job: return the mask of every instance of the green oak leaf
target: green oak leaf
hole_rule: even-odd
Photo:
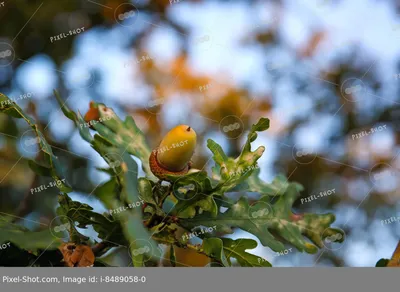
[[[325,214],[321,215],[313,214],[308,214],[296,215],[292,213],[292,206],[298,195],[298,188],[296,184],[291,184],[286,193],[282,196],[272,205],[270,205],[270,196],[264,196],[254,204],[250,206],[247,197],[242,197],[226,211],[215,218],[211,218],[203,214],[190,219],[187,219],[181,223],[185,228],[193,228],[194,226],[203,225],[208,227],[216,225],[219,232],[226,233],[233,233],[232,228],[236,227],[253,234],[258,237],[262,244],[269,247],[274,251],[278,252],[284,249],[284,244],[277,239],[271,231],[278,235],[293,245],[300,251],[305,251],[308,253],[317,253],[317,247],[306,240],[306,237],[319,247],[323,247],[322,236],[325,237],[338,233],[342,233],[341,230],[330,228],[330,224],[335,220],[334,214]],[[343,241],[344,236],[340,237]]]
[[[111,216],[109,214],[108,216],[94,212],[92,207],[86,204],[83,204],[79,202],[73,201],[66,195],[59,195],[60,208],[62,208],[62,214],[70,219],[73,223],[77,222],[76,227],[84,229],[88,226],[92,226],[94,230],[98,233],[98,237],[111,243],[125,244],[127,242],[123,240],[121,226],[117,221],[113,221]]]
[[[71,109],[70,110],[66,104],[67,103],[63,101],[60,95],[57,90],[53,90],[53,93],[56,98],[57,102],[58,102],[63,113],[66,117],[73,121],[75,121],[77,117],[77,115]]]
[[[169,194],[168,187],[154,188],[154,194],[153,191],[153,186],[151,181],[146,178],[139,178],[138,183],[138,189],[140,197],[143,201],[147,203],[147,205],[144,210],[144,213],[156,214],[160,217],[164,218],[166,214],[164,212],[160,206],[158,206],[162,203],[157,203],[156,201],[164,200]],[[160,192],[160,196],[156,195]]]
[[[243,267],[270,267],[272,266],[269,262],[262,258],[258,256],[246,252],[246,250],[250,250],[257,247],[257,241],[250,239],[246,239],[244,238],[235,240],[228,238],[222,238],[223,246],[225,252],[226,258],[227,256],[229,263],[231,260],[231,258],[235,258],[239,264]]]
[[[214,190],[217,194],[222,194],[228,191],[241,191],[256,192],[264,195],[275,196],[284,194],[289,184],[286,178],[280,175],[275,178],[272,183],[267,183],[260,179],[260,169],[258,168],[257,161],[262,155],[265,149],[262,145],[252,153],[251,148],[251,144],[257,137],[257,132],[266,131],[269,127],[269,120],[265,118],[261,118],[257,123],[253,125],[249,133],[245,144],[239,156],[235,159],[227,156],[224,152],[220,145],[212,140],[208,140],[208,148],[212,151],[214,160],[216,164],[212,170],[213,178],[219,181],[219,185]]]
[[[123,149],[118,149],[105,144],[105,140],[95,138],[92,145],[102,156],[109,164],[117,165],[117,167],[110,167],[113,169],[115,178],[108,182],[98,187],[94,194],[101,200],[108,210],[112,210],[112,216],[120,223],[124,237],[128,242],[131,253],[134,266],[140,267],[144,265],[145,254],[140,253],[138,254],[134,251],[148,247],[151,251],[150,257],[155,258],[160,258],[161,256],[157,243],[152,238],[152,234],[143,226],[142,207],[129,208],[129,204],[133,205],[137,202],[142,200],[139,196],[139,190],[140,186],[138,180],[137,174],[138,166],[131,156]],[[116,189],[120,194],[120,198],[117,198]],[[106,156],[107,153],[112,153],[116,156],[111,155]],[[116,161],[121,158],[123,161]]]
[[[71,218],[71,214],[67,215],[71,208],[72,209],[76,210],[83,207],[83,208],[88,210],[92,210],[92,208],[86,204],[82,204],[79,202],[72,201],[67,194],[61,194],[58,196],[59,206],[56,210],[57,215],[59,216],[58,219],[60,224],[66,224],[69,233],[70,241],[77,243],[85,242],[89,240],[89,238],[81,234],[76,228],[75,221]],[[53,226],[50,227],[53,228]]]
[[[0,245],[6,243],[10,242],[20,248],[31,252],[36,254],[38,250],[54,250],[58,248],[62,243],[61,239],[54,237],[51,233],[49,227],[46,226],[43,230],[39,231],[32,231],[22,226],[8,222],[7,218],[0,216]]]
[[[204,253],[211,258],[216,260],[224,266],[229,267],[230,265],[225,255],[223,247],[223,241],[219,238],[207,238],[203,240],[203,244],[202,245]]]
[[[101,135],[109,141],[116,147],[126,149],[127,152],[137,157],[141,160],[143,169],[150,179],[154,180],[155,178],[150,169],[149,162],[151,151],[146,141],[144,134],[137,126],[133,118],[129,116],[123,121],[118,117],[112,109],[98,103],[99,112],[102,123],[95,124],[94,127],[98,132]]]
[[[207,195],[213,193],[213,189],[212,182],[205,171],[194,171],[180,177],[172,183],[172,192],[177,201],[172,210],[171,213],[181,218],[191,218],[200,213],[208,212],[215,217],[218,211],[218,208],[212,195]]]
[[[93,127],[105,141],[117,148],[123,148],[126,152],[131,154],[140,159],[142,163],[142,167],[149,179],[155,180],[155,176],[151,172],[149,164],[149,159],[151,151],[142,132],[137,126],[133,118],[129,116],[123,121],[116,115],[112,108],[107,107],[103,104],[99,103],[93,103],[93,106],[98,108],[100,117],[99,121],[93,122]],[[89,128],[80,113],[76,114],[71,110],[67,106],[62,100],[58,93],[55,91],[55,95],[64,113],[69,119],[73,120],[79,131],[82,138],[87,141],[93,144],[92,137]]]
[[[93,192],[94,196],[98,198],[104,204],[107,209],[111,209],[108,207],[114,205],[114,203],[109,202],[116,200],[120,188],[117,181],[116,177],[112,177],[110,180],[102,184],[96,188]]]
[[[203,240],[203,249],[206,254],[210,257],[216,260],[224,266],[228,267],[232,265],[232,258],[236,259],[240,266],[245,267],[271,267],[270,263],[264,259],[260,257],[247,252],[245,251],[253,249],[257,247],[257,241],[250,239],[245,239],[243,238],[235,240],[227,238],[207,238]]]
[[[41,176],[52,177],[51,168],[49,168],[40,164],[33,160],[29,160],[28,163],[29,166],[32,171],[33,171],[37,174]]]
[[[157,205],[157,204],[154,197],[153,196],[153,188],[151,182],[146,178],[139,178],[138,181],[138,188],[140,195],[141,198],[146,202],[150,204]]]
[[[218,185],[213,189],[214,193],[221,195],[233,189],[238,185],[245,182],[258,167],[257,161],[262,155],[265,150],[263,146],[258,147],[255,151],[251,152],[251,144],[257,137],[257,132],[264,131],[269,128],[269,120],[265,118],[261,118],[256,124],[252,125],[245,144],[239,156],[235,159],[227,156],[220,145],[219,145],[214,141],[210,139],[207,141],[207,145],[213,154],[213,159],[216,164],[213,168],[213,178],[218,180]]]
[[[179,201],[175,206],[171,213],[181,218],[193,218],[197,214],[201,214],[204,212],[209,212],[212,217],[216,217],[218,213],[218,207],[213,197],[209,195],[199,194],[193,200],[185,201]]]
[[[260,179],[260,169],[256,169],[248,178],[246,181],[247,185],[244,190],[251,192],[256,192],[262,194],[262,195],[277,196],[283,195],[286,191],[290,184],[287,179],[284,175],[277,175],[271,183],[267,183]],[[302,186],[298,184],[297,186],[299,191],[303,190]]]
[[[81,137],[86,141],[90,143],[91,142],[93,138],[88,127],[86,122],[82,116],[80,112],[76,113],[71,110],[62,99],[58,91],[54,90],[54,94],[56,98],[56,99],[60,106],[62,111],[67,118],[74,122],[79,131]]]
[[[33,119],[26,115],[23,111],[15,102],[11,100],[6,96],[0,92],[0,111],[12,117],[22,119],[31,127],[33,132],[36,136],[38,145],[44,157],[43,159],[44,167],[48,168],[47,172],[50,172],[50,176],[61,183],[56,186],[63,192],[70,192],[73,190],[71,188],[65,180],[62,169],[61,165],[58,159],[53,153],[51,146],[47,142]],[[38,171],[38,169],[33,168],[33,171]],[[37,162],[36,164],[42,165]],[[35,164],[29,164],[33,166]]]

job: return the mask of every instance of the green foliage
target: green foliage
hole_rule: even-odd
[[[193,169],[186,175],[168,177],[169,185],[161,184],[151,172],[148,161],[151,151],[143,134],[131,117],[121,120],[112,109],[102,104],[94,104],[99,111],[100,120],[92,123],[90,129],[80,112],[76,113],[69,109],[57,92],[54,93],[65,116],[74,122],[82,138],[92,146],[108,164],[110,168],[98,169],[110,175],[110,180],[96,187],[90,195],[99,200],[109,211],[104,214],[97,213],[91,206],[74,201],[66,194],[72,189],[66,185],[61,185],[57,213],[63,223],[68,222],[68,240],[76,243],[89,245],[94,244],[92,240],[81,234],[80,229],[93,228],[107,249],[118,246],[125,246],[130,251],[133,266],[146,266],[163,258],[158,244],[169,244],[169,260],[172,265],[176,265],[174,246],[193,249],[211,258],[211,262],[224,266],[239,265],[245,267],[271,267],[269,262],[249,252],[257,247],[257,242],[251,239],[241,238],[235,240],[223,237],[239,229],[254,234],[260,241],[262,245],[278,252],[284,250],[284,243],[293,245],[301,252],[314,253],[323,245],[322,241],[326,237],[341,231],[330,227],[336,218],[331,214],[296,214],[292,212],[293,204],[303,187],[298,184],[288,182],[284,176],[278,176],[271,184],[260,180],[257,162],[265,151],[265,146],[260,146],[252,152],[251,145],[256,139],[259,133],[268,129],[270,120],[262,118],[250,129],[244,146],[238,157],[234,158],[227,156],[221,146],[211,139],[207,143],[215,163],[210,177],[207,172]],[[21,249],[35,251],[45,248],[53,249],[60,245],[61,240],[52,236],[48,229],[34,232],[4,220],[0,224],[1,231],[0,242],[8,240]],[[60,178],[58,161],[45,139],[41,139],[40,148],[45,155],[45,161],[31,161],[30,168],[40,175]],[[16,118],[23,118],[39,137],[43,137],[32,119],[26,116],[16,104],[11,104],[0,111]],[[212,232],[194,233],[202,242],[202,246],[194,246],[190,239],[183,239],[178,233],[178,229],[190,234],[200,227],[215,227]],[[233,202],[227,195],[228,192],[247,192],[257,192],[261,197],[253,202],[244,196]],[[145,176],[138,178],[138,166],[131,154],[140,160]],[[106,265],[97,259],[97,265]],[[227,208],[223,213],[221,207]]]
[[[235,240],[228,238],[206,238],[203,242],[203,246],[205,254],[215,259],[221,264],[226,267],[232,266],[232,258],[236,259],[240,266],[245,267],[271,267],[271,264],[269,262],[262,258],[245,251],[253,249],[257,247],[257,242],[251,239],[247,239],[243,238],[241,239]]]
[[[326,237],[342,231],[328,228],[335,218],[332,214],[321,215],[311,214],[305,214],[294,216],[291,210],[293,203],[298,196],[297,185],[291,185],[286,194],[278,199],[276,203],[270,205],[270,197],[264,196],[254,204],[250,206],[247,198],[242,197],[225,212],[220,214],[215,218],[211,218],[206,215],[199,215],[194,218],[188,219],[183,223],[186,228],[191,228],[194,226],[217,226],[217,230],[226,233],[233,233],[232,227],[236,227],[253,234],[257,236],[262,244],[269,247],[274,251],[278,252],[284,249],[283,243],[274,236],[270,231],[275,231],[275,233],[293,245],[300,251],[305,251],[309,253],[313,253],[317,252],[317,247],[305,240],[304,236],[307,237],[319,247],[323,246],[322,240]]]
[[[113,221],[111,216],[104,215],[93,212],[93,208],[89,205],[74,201],[69,198],[67,194],[59,195],[59,203],[60,205],[57,210],[57,215],[67,217],[73,223],[77,222],[77,225],[72,224],[70,232],[71,236],[75,242],[85,241],[88,239],[79,233],[76,227],[83,229],[88,228],[88,226],[92,226],[94,230],[98,233],[98,237],[101,239],[107,240],[118,243],[119,239],[123,239],[121,227],[117,221]]]
[[[41,249],[55,249],[61,244],[61,240],[53,236],[48,228],[44,228],[44,229],[40,231],[34,232],[22,226],[8,222],[6,217],[0,216],[0,245],[6,243],[10,242],[12,243],[21,249],[29,251],[34,254],[37,254],[37,251]]]
[[[231,262],[231,258],[235,258],[241,266],[246,267],[271,267],[271,264],[269,262],[262,258],[246,252],[246,250],[250,250],[257,247],[257,242],[251,239],[242,239],[234,240],[227,238],[223,238],[222,241],[224,250],[229,262]]]
[[[218,238],[209,238],[204,239],[203,244],[204,253],[208,256],[219,262],[224,266],[229,266],[229,263],[225,255],[222,240]]]
[[[387,266],[390,261],[389,259],[385,259],[383,258],[381,259],[377,262],[375,267],[387,267]]]
[[[72,190],[70,186],[62,181],[64,178],[61,165],[60,164],[57,157],[53,153],[51,147],[46,141],[46,140],[33,119],[26,115],[22,110],[15,102],[11,100],[6,96],[0,92],[0,102],[2,105],[0,108],[0,112],[5,113],[15,118],[24,119],[26,123],[30,126],[34,135],[36,135],[39,147],[43,156],[43,160],[39,162],[33,162],[33,161],[29,164],[32,170],[40,175],[45,175],[50,176],[61,183],[60,190],[64,192],[69,192]]]

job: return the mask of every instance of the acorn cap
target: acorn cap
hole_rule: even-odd
[[[149,160],[150,168],[153,174],[160,179],[168,181],[169,180],[168,176],[179,176],[187,174],[190,168],[190,161],[183,170],[176,172],[168,170],[158,163],[157,156],[158,151],[156,149],[151,152],[151,154]]]

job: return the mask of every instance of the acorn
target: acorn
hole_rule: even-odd
[[[185,174],[189,171],[191,162],[190,161],[194,153],[197,141],[197,136],[195,131],[188,125],[178,125],[169,131],[165,136],[158,147],[152,151],[149,160],[151,170],[155,176],[162,180],[168,180],[168,176],[180,176]]]
[[[89,109],[85,115],[84,118],[85,122],[88,123],[91,128],[92,128],[91,121],[96,120],[94,121],[98,121],[100,118],[99,110],[98,109],[96,104],[92,101],[91,101],[89,105]]]

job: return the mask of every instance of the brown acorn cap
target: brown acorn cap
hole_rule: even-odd
[[[158,148],[154,150],[151,153],[149,160],[150,168],[153,174],[157,177],[162,180],[168,180],[166,176],[171,175],[179,176],[187,174],[190,168],[190,163],[182,170],[177,172],[169,171],[170,170],[164,168],[157,160],[157,153]]]

